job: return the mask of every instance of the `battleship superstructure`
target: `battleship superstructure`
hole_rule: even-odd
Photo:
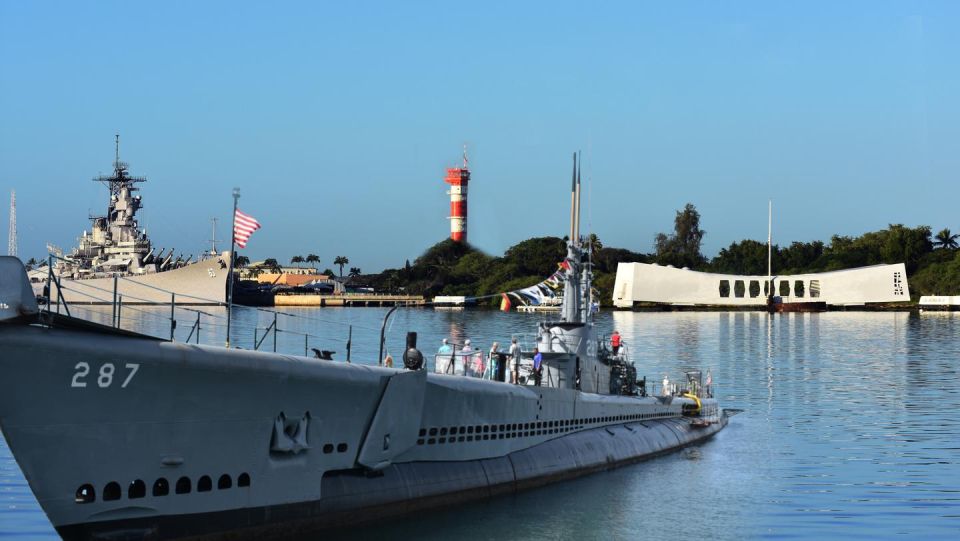
[[[416,347],[416,333],[409,333],[402,368],[340,363],[298,356],[175,343],[84,322],[40,309],[28,292],[22,265],[14,257],[0,260],[0,427],[35,496],[60,535],[66,539],[279,539],[387,516],[509,492],[641,460],[707,439],[727,425],[728,416],[696,371],[682,383],[656,388],[639,379],[626,351],[598,338],[592,318],[590,262],[581,242],[574,209],[564,275],[565,293],[560,320],[539,324],[536,341],[511,358],[497,357],[498,370],[489,371],[482,354],[440,353],[432,364]],[[542,356],[542,372],[534,371],[534,344]]]
[[[109,198],[106,215],[91,216],[92,225],[89,232],[84,230],[76,248],[68,254],[58,253],[58,249],[52,249],[54,260],[53,270],[64,282],[59,294],[69,302],[99,304],[113,302],[114,276],[125,277],[116,281],[117,294],[125,296],[128,303],[170,302],[170,293],[182,295],[181,304],[221,304],[225,303],[228,253],[224,253],[217,257],[194,261],[192,255],[185,257],[172,248],[155,250],[145,230],[141,228],[136,216],[143,204],[137,185],[146,181],[146,177],[130,176],[128,164],[120,160],[119,139],[117,135],[113,175],[93,178],[108,188]],[[43,272],[37,272],[32,276],[35,282],[43,281]],[[57,286],[53,283],[53,295],[57,294]],[[40,286],[36,286],[37,293],[41,293]]]

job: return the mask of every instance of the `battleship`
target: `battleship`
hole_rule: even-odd
[[[93,178],[108,188],[109,198],[106,215],[91,217],[91,231],[84,230],[75,249],[67,255],[50,245],[50,265],[30,273],[36,294],[76,304],[111,304],[121,296],[125,304],[171,303],[171,292],[176,292],[176,304],[225,304],[229,252],[218,253],[215,248],[195,260],[192,255],[185,257],[172,248],[155,249],[145,229],[141,229],[136,215],[143,205],[138,185],[146,181],[145,177],[131,176],[128,164],[120,160],[119,139],[117,135],[113,175]],[[51,271],[60,278],[44,290],[46,273]]]
[[[579,234],[579,198],[574,196],[564,276],[563,304],[556,320],[537,323],[535,337],[508,356],[498,356],[494,371],[483,354],[446,352],[425,356],[417,347],[417,332],[408,332],[402,365],[351,364],[291,355],[172,342],[79,320],[37,305],[19,259],[0,257],[0,429],[37,500],[62,538],[69,540],[162,539],[286,539],[358,523],[520,490],[636,462],[704,441],[724,428],[734,410],[723,409],[697,370],[678,383],[649,384],[638,376],[625,344],[615,349],[594,327],[590,261]]]

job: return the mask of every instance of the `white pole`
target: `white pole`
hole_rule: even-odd
[[[772,275],[772,200],[769,200],[768,203],[768,283]]]
[[[229,258],[227,282],[227,316],[226,339],[225,347],[230,347],[233,287],[233,271],[235,255],[235,225],[236,215],[240,193],[239,188],[234,188],[233,193],[234,204],[233,209],[231,233],[231,247],[229,253]]]

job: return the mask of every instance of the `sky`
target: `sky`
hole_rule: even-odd
[[[896,223],[960,231],[957,209],[960,162],[960,2],[939,2],[577,2],[20,2],[0,0],[0,188],[3,202],[16,189],[20,256],[43,257],[49,242],[70,250],[92,215],[105,213],[108,192],[91,178],[111,171],[115,133],[121,134],[121,156],[134,174],[146,176],[140,219],[156,245],[192,254],[209,247],[212,217],[219,218],[218,238],[228,236],[233,187],[241,189],[240,208],[264,224],[242,252],[252,259],[317,254],[326,268],[341,254],[366,273],[399,266],[450,234],[444,168],[458,164],[466,143],[473,177],[469,189],[469,241],[491,255],[531,236],[563,236],[568,230],[571,153],[583,151],[583,224],[607,245],[649,253],[656,233],[672,231],[674,214],[689,201],[700,211],[707,256],[743,238],[766,240],[768,200],[774,200],[773,242],[825,240],[834,234],[857,235]]]

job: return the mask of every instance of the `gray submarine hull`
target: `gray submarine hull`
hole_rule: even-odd
[[[497,496],[635,463],[706,441],[727,425],[728,417],[723,415],[716,423],[697,429],[686,420],[674,419],[634,422],[583,431],[560,438],[502,457],[464,462],[429,462],[392,465],[374,475],[359,469],[327,472],[322,481],[323,499],[308,502],[206,513],[155,517],[73,525],[56,528],[62,538],[69,541],[140,539],[256,539],[260,540],[302,538],[328,530],[402,516],[420,510],[444,507]]]
[[[486,380],[315,360],[301,357],[166,342],[94,328],[70,329],[65,321],[51,327],[0,323],[0,426],[18,464],[52,524],[65,539],[106,539],[249,538],[280,537],[543,484],[644,459],[704,440],[727,425],[727,416],[714,399],[703,399],[701,416],[683,416],[688,399],[598,395],[574,390],[515,385]]]
[[[38,310],[21,264],[13,258],[0,258],[0,429],[39,504],[59,534],[67,540],[174,539],[252,539],[287,538],[320,530],[523,489],[641,460],[702,441],[727,426],[728,414],[711,395],[630,396],[592,393],[573,388],[519,385],[471,377],[318,360],[299,356],[175,343]],[[550,360],[561,367],[570,357]],[[577,339],[584,348],[595,342]]]

